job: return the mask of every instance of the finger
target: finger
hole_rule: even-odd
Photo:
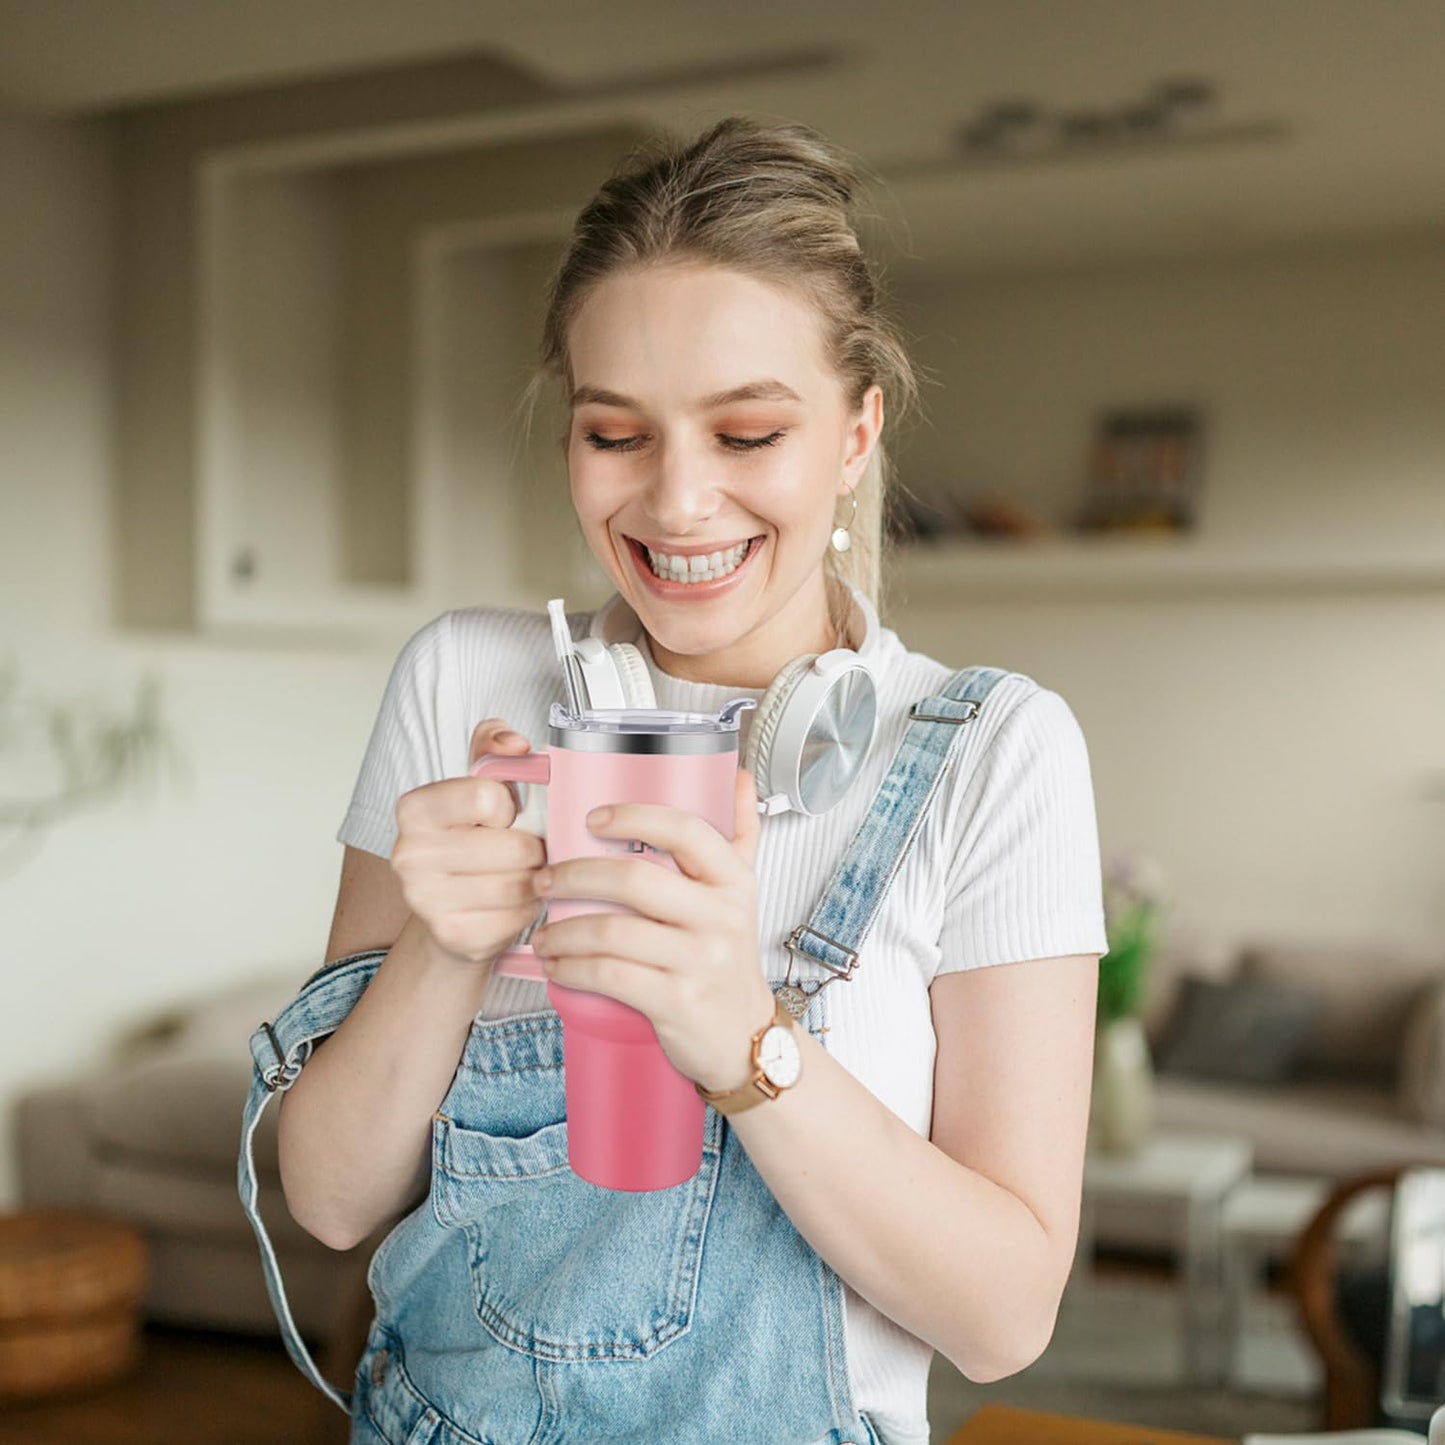
[[[523,754],[530,750],[530,743],[523,735],[512,729],[505,719],[493,717],[478,723],[472,734],[469,749],[469,769],[481,757],[492,753]]]
[[[696,883],[663,864],[636,858],[583,856],[550,865],[551,882],[543,895],[549,898],[600,900],[617,903],[664,924],[699,926],[699,901]]]
[[[461,912],[526,910],[533,917],[539,913],[541,901],[531,887],[530,875],[526,873],[488,873],[484,874],[435,874],[417,881],[408,892],[409,902],[432,913],[452,914]]]
[[[395,808],[399,833],[424,833],[432,830],[482,824],[497,828],[509,828],[518,813],[517,800],[507,783],[493,778],[466,776],[424,785],[401,795]]]
[[[757,806],[756,784],[752,774],[746,768],[739,768],[736,783],[735,810],[733,848],[750,872],[754,872],[761,826]]]
[[[739,861],[729,841],[714,827],[696,814],[658,804],[626,803],[613,805],[608,823],[597,825],[588,817],[586,827],[596,835],[639,840],[669,854],[685,876],[709,883],[724,884],[736,880]]]
[[[510,728],[503,718],[489,718],[478,724],[473,733],[469,749],[469,771],[481,757],[491,755],[523,755],[530,750],[530,741],[523,735]],[[505,786],[513,802],[514,808],[513,818],[522,811],[523,804],[518,784],[506,781]]]
[[[420,871],[466,875],[481,873],[525,873],[529,884],[536,870],[546,862],[545,843],[540,837],[524,830],[465,828],[431,832],[399,841],[393,852],[393,863]]]
[[[570,958],[543,958],[540,965],[547,980],[564,986],[605,995],[631,1007],[651,1018],[658,1009],[658,983],[654,972],[628,960],[605,955],[578,955]]]
[[[624,960],[653,971],[668,972],[676,970],[682,961],[695,962],[689,955],[696,952],[696,939],[674,928],[637,914],[609,910],[549,921],[532,936],[531,943],[540,956],[562,958],[605,956]]]

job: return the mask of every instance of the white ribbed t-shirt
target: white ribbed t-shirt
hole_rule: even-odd
[[[930,1134],[935,1051],[928,987],[939,973],[1106,949],[1097,823],[1085,737],[1064,698],[1019,672],[999,681],[966,734],[915,842],[865,938],[853,979],[830,984],[828,1051],[919,1135]],[[546,612],[480,607],[450,611],[424,626],[405,645],[394,664],[338,841],[389,858],[396,834],[395,807],[400,795],[425,783],[467,774],[471,731],[485,717],[503,717],[538,749],[546,746],[549,706],[566,698]],[[838,861],[858,830],[906,727],[910,704],[939,691],[956,669],[906,648],[893,630],[880,625],[868,659],[876,681],[879,718],[874,746],[843,801],[818,818],[790,812],[761,817],[757,861],[760,958],[769,981],[785,978],[789,959],[782,940],[811,916]],[[845,1282],[846,1330],[854,1405],[874,1419],[888,1445],[927,1445],[926,1388],[933,1349],[858,1296]],[[632,609],[617,595],[598,611],[567,614],[573,636],[633,641],[641,651],[661,708],[714,713],[733,697],[762,697],[765,690],[683,681],[659,670]],[[490,1019],[551,1008],[543,981],[494,976],[478,1016]],[[528,787],[516,826],[545,831],[545,788]],[[754,710],[740,716],[740,755]]]

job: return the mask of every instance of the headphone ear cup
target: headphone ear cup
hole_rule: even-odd
[[[622,642],[609,645],[608,651],[615,663],[624,698],[623,706],[630,708],[653,709],[656,704],[651,678],[640,650],[632,644]]]
[[[792,661],[777,675],[760,702],[752,720],[744,755],[744,765],[754,778],[759,801],[765,800],[776,791],[770,779],[770,760],[779,722],[785,712],[788,699],[794,690],[797,679],[811,667],[816,655],[806,654]]]
[[[599,638],[587,637],[576,643],[574,653],[581,674],[585,694],[584,703],[589,709],[652,708],[656,705],[650,677],[645,661],[637,648],[627,643],[604,644]]]

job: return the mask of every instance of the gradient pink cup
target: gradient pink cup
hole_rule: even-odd
[[[551,706],[548,750],[519,757],[489,756],[478,761],[470,772],[505,781],[549,786],[545,843],[549,862],[613,854],[636,856],[677,871],[672,857],[638,841],[592,835],[583,821],[595,806],[631,802],[655,803],[693,812],[732,840],[738,760],[738,714],[756,702],[739,698],[714,715],[654,709],[592,709],[577,715],[560,702]],[[666,1056],[646,1015],[608,996],[547,981],[549,999],[562,1019],[569,1162],[576,1175],[602,1187],[634,1191],[668,1188],[692,1178],[700,1167],[706,1104]],[[493,967],[501,975],[546,979],[530,946],[520,945],[499,955]],[[548,922],[596,911],[635,911],[611,900],[553,898],[548,900]]]

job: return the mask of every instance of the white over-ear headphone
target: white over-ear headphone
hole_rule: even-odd
[[[865,620],[865,633],[857,649],[837,648],[822,654],[803,654],[785,666],[769,686],[752,718],[743,763],[755,780],[761,813],[770,814],[790,810],[812,815],[824,814],[841,800],[869,753],[878,722],[875,680],[868,662],[877,652],[879,627],[876,611],[866,595],[851,582],[848,587]],[[640,649],[628,642],[608,643],[594,634],[572,645],[590,708],[652,708],[657,705],[647,666]],[[624,604],[619,593],[611,605]]]

